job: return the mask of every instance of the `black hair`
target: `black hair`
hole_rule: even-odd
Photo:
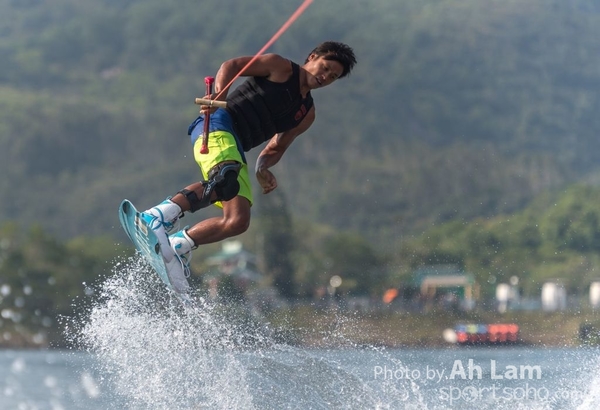
[[[309,58],[311,54],[318,56],[323,56],[323,59],[337,61],[343,66],[343,74],[338,78],[342,78],[348,75],[356,64],[356,58],[353,49],[344,43],[332,41],[326,41],[319,45],[309,53]],[[308,62],[308,56],[305,62]]]

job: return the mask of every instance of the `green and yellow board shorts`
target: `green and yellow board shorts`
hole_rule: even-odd
[[[224,131],[214,131],[209,133],[208,140],[208,147],[209,151],[206,155],[200,153],[202,141],[202,135],[194,142],[194,157],[202,172],[204,179],[208,180],[208,171],[218,164],[225,161],[236,161],[242,164],[238,177],[240,188],[238,195],[248,199],[251,205],[253,204],[252,190],[249,175],[248,166],[244,161],[237,147],[235,138],[230,132]],[[222,207],[221,202],[216,202],[215,206]]]

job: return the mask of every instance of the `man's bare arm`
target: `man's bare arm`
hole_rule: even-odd
[[[309,111],[306,116],[298,126],[292,129],[274,136],[267,144],[260,154],[257,160],[255,169],[257,180],[263,189],[263,193],[268,193],[274,190],[277,186],[277,182],[275,177],[269,169],[278,163],[286,151],[295,139],[309,128],[315,120],[315,111],[314,106]]]
[[[238,73],[242,76],[266,77],[275,82],[279,82],[287,80],[291,71],[290,61],[276,54],[266,54],[258,57],[247,68],[243,69],[254,58],[249,56],[239,57],[225,61],[220,67],[215,78],[215,92],[220,93]],[[224,100],[229,90],[225,90],[219,99]]]

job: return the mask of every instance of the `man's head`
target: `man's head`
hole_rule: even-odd
[[[311,51],[305,61],[305,68],[317,79],[318,84],[313,85],[315,89],[329,84],[337,79],[342,78],[348,75],[356,63],[356,59],[352,48],[343,43],[331,41],[327,41],[319,45]]]
[[[322,43],[310,52],[305,62],[308,62],[312,55],[321,56],[326,60],[331,60],[339,62],[343,68],[343,72],[339,78],[342,78],[348,75],[351,71],[356,63],[356,58],[353,49],[344,43],[332,41],[327,41]]]

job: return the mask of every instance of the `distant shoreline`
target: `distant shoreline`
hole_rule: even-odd
[[[478,311],[458,314],[447,312],[412,313],[391,311],[363,312],[352,312],[303,306],[295,308],[274,311],[266,317],[275,342],[308,348],[353,348],[374,347],[397,348],[478,348],[478,345],[462,346],[446,342],[443,337],[444,330],[454,328],[457,324],[500,323],[517,323],[520,328],[518,342],[510,344],[492,346],[500,348],[506,348],[527,346],[536,347],[575,347],[600,345],[600,314],[593,312],[560,312],[556,313],[534,312],[508,312],[504,314]],[[17,330],[3,329],[13,335],[0,341],[0,349],[54,349],[69,348],[69,344],[61,337],[59,331],[53,329],[42,343],[32,335],[21,329]],[[586,341],[580,338],[582,325],[586,325],[593,338]],[[491,347],[484,344],[480,347]]]
[[[288,310],[284,316],[280,313],[269,319],[275,324],[279,323],[282,329],[294,337],[297,344],[308,347],[326,347],[330,345],[383,346],[391,348],[440,347],[463,347],[445,341],[443,335],[444,329],[451,329],[458,324],[499,323],[517,323],[520,328],[518,341],[513,345],[540,347],[574,347],[586,345],[580,338],[580,327],[585,324],[600,329],[600,314],[592,312],[581,313],[567,312],[550,313],[542,312],[509,312],[502,314],[491,312],[471,312],[465,313],[433,312],[422,314],[394,312],[353,313],[338,311],[320,311],[313,309],[299,308]],[[511,347],[507,343],[497,347]]]

